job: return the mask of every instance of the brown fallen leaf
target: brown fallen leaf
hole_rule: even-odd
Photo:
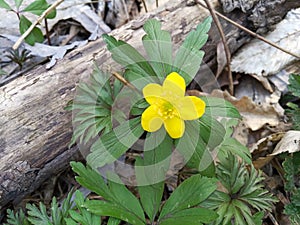
[[[300,151],[300,131],[293,130],[289,130],[291,131],[286,132],[282,139],[281,140],[276,146],[272,154],[269,155],[276,155],[280,154],[284,152],[292,153]]]
[[[251,98],[247,96],[243,96],[242,98],[238,99],[232,96],[228,92],[224,92],[220,90],[214,90],[211,95],[215,97],[220,97],[232,103],[239,111],[243,118],[243,122],[253,131],[259,130],[261,128],[265,125],[276,126],[279,124],[280,117],[283,116],[283,111],[277,108],[279,104],[273,104],[269,103],[259,104],[254,102]]]

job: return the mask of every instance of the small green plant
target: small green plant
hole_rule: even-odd
[[[72,190],[60,205],[54,196],[52,200],[50,212],[47,212],[46,206],[40,202],[38,207],[32,204],[27,204],[26,207],[27,211],[25,216],[24,211],[20,210],[14,214],[12,210],[7,211],[7,225],[51,225],[72,225],[80,223],[82,225],[99,225],[101,220],[100,216],[98,216],[87,211],[88,210],[82,206],[89,200],[85,200],[83,195],[78,189],[74,194],[75,199],[72,203],[71,198],[73,195]]]
[[[270,195],[263,187],[262,181],[263,179],[260,172],[258,171],[251,165],[249,170],[246,164],[238,161],[237,157],[236,157],[230,153],[228,156],[222,159],[217,167],[217,178],[222,186],[221,190],[217,190],[201,205],[214,210],[218,213],[219,217],[213,224],[219,225],[236,224],[244,224],[253,225],[262,224],[263,211],[267,210],[271,210],[272,203],[275,202],[275,198]]]
[[[0,76],[5,75],[6,75],[6,72],[0,68]]]
[[[285,210],[284,211],[289,217],[292,224],[297,225],[300,220],[300,188],[299,183],[300,169],[300,153],[296,151],[296,153],[290,155],[286,157],[284,162],[283,163],[283,167],[285,172],[284,177],[285,175],[285,190],[290,198],[290,202],[289,204],[285,206]]]
[[[130,45],[109,35],[102,36],[114,60],[123,67],[120,71],[104,71],[96,67],[88,82],[79,84],[76,95],[72,104],[74,130],[71,145],[76,142],[86,158],[87,165],[77,162],[71,162],[72,170],[77,173],[76,181],[99,196],[98,200],[85,199],[78,193],[75,198],[76,207],[65,211],[56,212],[57,205],[55,200],[51,215],[47,215],[43,206],[33,214],[30,206],[27,221],[33,224],[53,223],[55,214],[62,224],[99,224],[101,219],[102,224],[166,225],[233,224],[262,224],[263,212],[269,210],[274,200],[261,184],[262,176],[251,166],[251,156],[249,150],[232,137],[232,128],[241,117],[237,110],[233,105],[221,98],[188,96],[185,90],[198,71],[204,54],[200,49],[207,41],[210,27],[212,21],[210,16],[189,35],[174,54],[170,33],[162,29],[159,21],[152,19],[147,21],[144,26],[145,34],[142,39],[147,58]],[[175,153],[180,154],[184,165],[192,172],[182,183],[180,178],[171,193],[165,191],[168,186],[166,180]],[[103,166],[117,168],[120,157],[130,153],[132,158],[129,162],[134,174],[134,182],[125,183],[127,177],[121,176],[117,170],[99,173]],[[14,216],[9,212],[18,221],[24,214],[18,213]],[[234,155],[238,155],[243,162],[239,162]],[[223,189],[217,189],[218,183],[222,184]],[[178,172],[171,172],[174,178]],[[125,163],[121,161],[121,171]],[[246,162],[251,170],[247,171]],[[33,215],[38,219],[31,220]],[[217,157],[220,163],[215,163]]]
[[[0,0],[0,7],[5,9],[16,14],[19,20],[19,29],[21,34],[24,34],[31,25],[33,23],[24,15],[24,11],[25,12],[31,13],[39,16],[51,5],[46,2],[46,0],[36,0],[22,9],[21,8],[23,1],[24,0],[14,0],[14,6],[10,5],[4,0]],[[41,43],[42,42],[44,41],[44,37],[42,32],[40,28],[36,27],[32,30],[32,31],[25,39],[26,43],[33,45],[37,42]],[[47,19],[51,19],[55,18],[56,14],[56,10],[52,10],[46,17],[45,20],[46,28],[47,28]],[[50,32],[46,29],[46,36]]]
[[[293,129],[300,130],[300,110],[299,105],[296,104],[292,102],[288,102],[287,105],[291,109],[287,109],[286,112],[288,116],[289,116],[291,120],[293,125]],[[291,74],[289,80],[288,90],[292,95],[299,103],[300,97],[300,75],[295,74]]]
[[[22,70],[23,66],[23,65],[27,59],[28,60],[31,56],[29,51],[25,49],[22,50],[18,49],[14,50],[11,48],[7,50],[8,54],[5,56],[8,58],[13,62],[17,63],[19,66],[20,70]]]

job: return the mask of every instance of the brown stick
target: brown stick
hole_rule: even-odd
[[[231,95],[233,95],[234,91],[233,81],[231,69],[230,65],[231,59],[231,55],[230,50],[227,44],[226,38],[223,31],[222,27],[219,20],[216,15],[216,13],[213,9],[209,0],[204,0],[207,6],[208,10],[209,10],[216,25],[220,34],[224,48],[226,56],[227,62],[228,75],[229,83],[229,90]]]
[[[217,16],[218,16],[235,26],[246,32],[251,35],[260,40],[282,51],[286,53],[295,57],[296,58],[300,59],[300,56],[285,49],[281,47],[275,43],[273,42],[268,40],[252,31],[237,23],[225,16],[218,12],[214,10],[213,10]],[[198,0],[196,0],[197,4],[198,4],[203,7],[207,9],[208,9],[207,7]]]
[[[117,79],[122,82],[125,86],[127,86],[131,89],[140,93],[138,89],[128,81],[122,76],[118,73],[116,72],[112,72],[112,75]]]
[[[142,0],[143,5],[145,9],[146,14],[148,12],[146,2],[145,4],[145,0]]]

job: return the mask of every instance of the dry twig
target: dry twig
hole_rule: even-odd
[[[133,85],[122,76],[118,73],[116,72],[111,72],[114,77],[120,81],[126,86],[127,86],[131,89],[138,92],[140,91]]]
[[[211,15],[217,27],[221,37],[225,52],[226,56],[228,73],[229,85],[229,90],[231,95],[235,94],[234,93],[234,90],[232,74],[230,66],[231,60],[231,55],[230,50],[227,44],[226,38],[224,33],[220,22],[216,15],[216,13],[213,9],[211,3],[210,4],[209,0],[204,0]]]
[[[145,0],[140,0],[142,1],[146,14],[148,11],[147,6]]]

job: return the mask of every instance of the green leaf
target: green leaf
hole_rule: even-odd
[[[9,5],[4,1],[6,0],[0,0],[0,8],[4,8],[5,9],[10,10],[13,9],[9,6],[11,5]]]
[[[286,113],[289,117],[290,118],[293,125],[293,129],[298,130],[300,130],[300,109],[298,105],[291,102],[289,102],[288,101],[287,106],[291,108],[290,109],[286,109]]]
[[[85,200],[83,195],[78,189],[75,193],[75,201],[77,208],[77,210],[69,210],[69,213],[73,220],[69,221],[67,221],[71,224],[77,224],[79,223],[83,225],[97,225],[101,223],[101,217],[98,215],[92,214],[91,212],[87,211],[87,209],[82,207],[87,200]]]
[[[73,126],[74,130],[70,146],[74,144],[77,140],[81,144],[85,144],[94,139],[98,135],[107,133],[112,130],[112,118],[111,111],[116,97],[120,90],[124,86],[117,81],[115,81],[112,89],[111,85],[110,74],[102,72],[95,64],[95,68],[92,74],[88,83],[81,83],[76,87],[77,93],[72,104],[73,116]]]
[[[28,204],[27,203],[26,208],[28,211],[28,220],[33,224],[48,225],[52,225],[51,221],[48,216],[46,210],[46,208],[44,204],[40,202],[39,207],[38,209],[35,205]]]
[[[166,202],[163,207],[160,215],[158,220],[164,220],[162,219],[169,216],[169,215],[179,211],[193,207],[197,205],[209,197],[217,188],[216,183],[216,179],[204,177],[198,174],[191,177],[187,179],[177,187]]]
[[[18,10],[19,8],[23,2],[23,0],[14,0],[15,4],[17,8]]]
[[[82,163],[76,162],[71,162],[70,164],[72,168],[73,171],[79,175],[75,177],[77,182],[84,187],[98,194],[99,196],[103,196],[106,200],[113,201],[113,196],[107,186],[102,177],[99,173],[92,169],[88,167],[85,167]]]
[[[190,208],[192,209],[187,209],[174,213],[176,214],[171,215],[165,219],[160,222],[159,221],[159,225],[181,225],[185,224],[192,225],[198,225],[204,223],[209,223],[216,219],[219,215],[217,213],[211,210],[203,208]]]
[[[230,137],[226,137],[228,138],[225,138],[221,145],[218,149],[224,153],[226,156],[230,151],[232,154],[240,156],[246,163],[251,164],[252,162],[251,158],[251,154],[248,148],[241,144],[240,142],[233,138]]]
[[[223,125],[215,119],[212,117],[206,114],[205,114],[199,119],[200,127],[199,132],[202,139],[209,148],[211,150],[215,149],[217,147],[223,142],[225,134],[226,134],[226,130],[225,130]]]
[[[300,220],[300,188],[296,185],[300,172],[300,153],[298,152],[297,152],[293,154],[286,157],[284,162],[283,163],[283,167],[285,172],[284,176],[286,181],[285,184],[285,191],[287,191],[291,197],[290,198],[291,202],[289,204],[285,205],[284,213],[290,216],[291,223],[296,225],[298,223],[296,222]]]
[[[46,0],[35,0],[35,1],[28,5],[23,11],[32,13],[39,16],[50,7],[50,3],[49,5]],[[53,19],[56,15],[56,10],[53,10],[48,14],[46,18],[51,19]]]
[[[44,38],[42,32],[39,28],[35,27],[25,39],[25,42],[29,44],[29,45],[33,45],[37,42],[39,43],[43,42]],[[24,34],[28,29],[31,25],[32,23],[23,15],[21,15],[20,18],[19,27],[21,34]]]
[[[119,177],[115,174],[111,172],[110,171],[107,175],[108,183],[111,193],[114,197],[114,201],[120,206],[121,206],[133,214],[141,220],[145,222],[145,219],[144,212],[138,200],[124,185]]]
[[[11,209],[7,209],[7,223],[9,224],[3,224],[6,225],[28,225],[30,224],[26,217],[24,213],[21,209],[14,214],[14,213]]]
[[[109,217],[109,219],[107,225],[119,225],[121,221],[120,219],[114,218],[113,217]]]
[[[201,203],[201,206],[210,209],[215,210],[219,215],[218,219],[212,224],[219,225],[219,224],[226,225],[231,221],[235,220],[237,224],[251,224],[253,225],[260,224],[255,221],[259,220],[259,214],[257,218],[252,215],[257,211],[263,211],[270,210],[272,204],[276,201],[268,191],[263,188],[262,182],[263,178],[259,172],[251,165],[251,168],[243,162],[241,162],[230,152],[226,158],[219,158],[220,160],[219,164],[217,167],[217,177],[225,189],[224,192],[216,191],[205,201]]]
[[[201,97],[201,98],[206,104],[206,106],[205,113],[213,117],[219,117],[234,118],[241,119],[241,116],[238,110],[229,102],[221,98],[213,97]]]
[[[187,85],[189,84],[199,70],[202,59],[204,55],[204,52],[199,50],[206,42],[208,38],[207,32],[208,32],[211,26],[212,19],[213,18],[209,17],[202,22],[202,23],[198,25],[195,31],[191,31],[185,39],[182,45],[178,50],[176,54],[175,60],[173,64],[173,71],[178,72],[182,76],[183,76],[185,80]]]
[[[172,72],[172,47],[171,36],[168,31],[161,30],[161,23],[155,19],[151,19],[144,23],[144,29],[146,33],[143,37],[143,44],[149,58],[150,63],[152,66],[155,72],[158,77],[165,78],[168,74]]]
[[[298,74],[291,74],[289,78],[289,82],[290,84],[288,85],[288,89],[294,96],[299,97],[300,97],[300,75]]]
[[[106,164],[111,163],[115,161],[135,143],[144,132],[143,128],[141,126],[140,117],[129,120],[123,123],[117,127],[111,132],[101,136],[91,147],[91,153],[87,157],[87,161],[89,165],[93,168],[101,167]]]
[[[296,180],[297,180],[300,173],[300,153],[298,152],[297,152],[292,155],[290,155],[287,157],[286,157],[284,162],[283,163],[283,167],[285,172],[284,176],[286,181],[285,184],[285,190],[289,192],[291,192],[295,191],[296,187]]]
[[[115,61],[123,66],[127,69],[131,70],[136,73],[140,74],[141,79],[143,77],[156,76],[155,72],[151,66],[143,56],[134,48],[130,45],[123,41],[119,40],[117,40],[113,37],[109,35],[105,34],[102,36],[104,41],[106,42],[108,50],[112,53],[112,57]],[[127,77],[128,81],[132,82],[133,80],[130,79],[130,77]]]
[[[196,169],[203,174],[204,173],[209,173],[210,177],[214,175],[213,159],[210,155],[210,151],[208,147],[203,140],[200,135],[200,128],[199,121],[185,121],[186,129],[183,136],[175,142],[176,148],[183,156],[188,167]]]
[[[255,213],[253,216],[253,220],[256,225],[262,225],[262,220],[264,216],[264,213],[262,211]]]
[[[120,206],[119,205],[104,201],[96,200],[87,201],[84,205],[88,210],[89,211],[98,215],[105,216],[110,216],[127,222],[134,225],[145,225],[145,222],[141,220],[133,214],[133,213],[126,210]]]
[[[159,209],[163,193],[164,187],[164,182],[166,174],[169,168],[170,161],[170,157],[172,152],[172,148],[173,142],[171,138],[166,133],[164,129],[160,129],[159,131],[152,133],[148,133],[145,141],[144,148],[144,159],[138,158],[137,157],[135,165],[136,175],[141,203],[151,222],[153,222]]]
[[[31,14],[40,15],[48,8],[48,2],[47,4],[46,0],[36,0],[34,1],[26,7],[23,11],[33,13]]]

